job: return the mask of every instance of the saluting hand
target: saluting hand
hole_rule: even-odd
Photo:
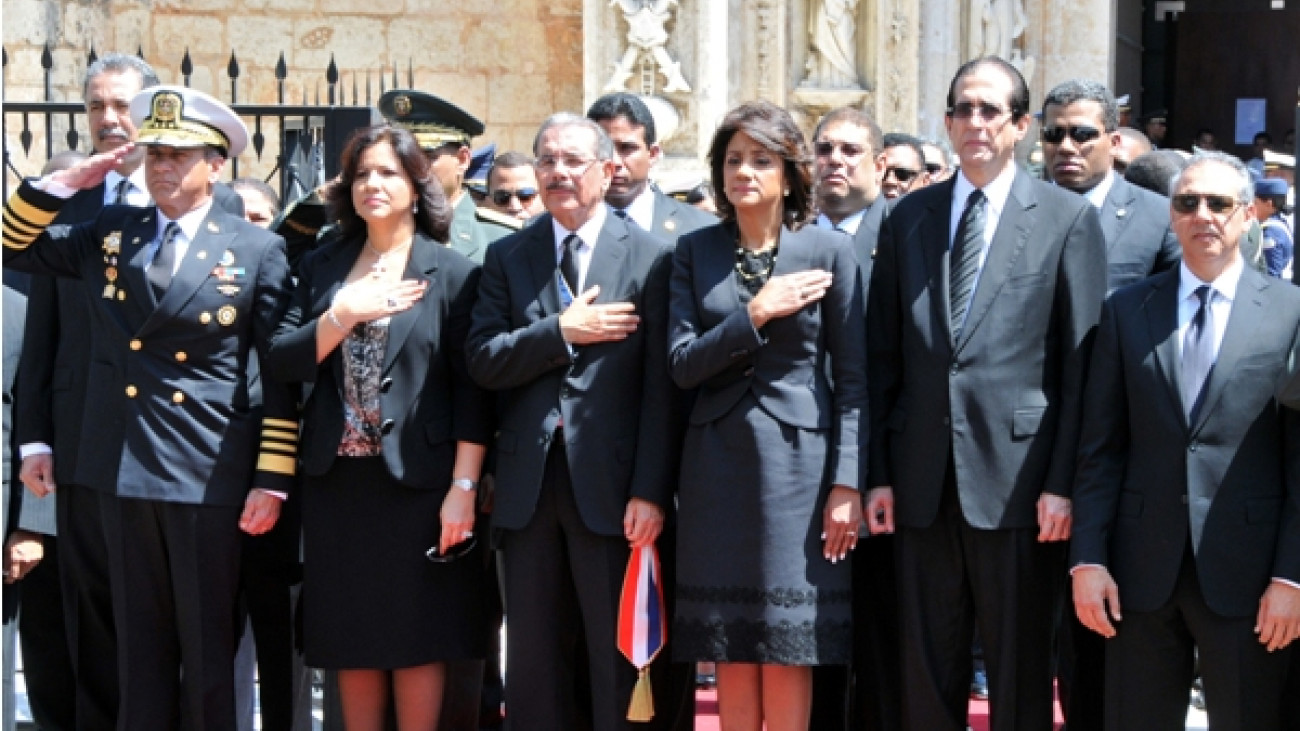
[[[134,143],[128,143],[112,150],[95,154],[66,169],[51,174],[50,179],[62,185],[75,190],[82,190],[94,187],[103,182],[108,172],[118,167],[134,148]]]
[[[768,280],[748,305],[748,313],[755,328],[762,328],[771,320],[791,315],[801,310],[806,306],[822,299],[832,282],[832,273],[821,269],[813,269],[772,277]]]
[[[599,285],[595,285],[576,298],[560,316],[561,333],[565,341],[572,345],[583,345],[595,343],[623,340],[637,329],[640,319],[633,304],[621,302],[597,305],[593,304],[600,291]]]

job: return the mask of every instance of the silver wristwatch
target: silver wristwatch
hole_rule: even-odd
[[[460,489],[466,492],[471,492],[475,490],[477,486],[477,482],[469,478],[457,478],[451,481],[452,486]]]

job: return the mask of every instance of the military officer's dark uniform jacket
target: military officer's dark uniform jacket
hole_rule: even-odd
[[[209,505],[241,506],[251,486],[286,492],[292,487],[297,439],[297,418],[291,393],[279,384],[263,383],[265,410],[260,424],[251,413],[246,372],[251,348],[264,353],[289,299],[289,276],[283,239],[212,206],[192,241],[163,298],[155,305],[144,267],[158,233],[157,209],[108,206],[91,222],[45,230],[65,202],[24,183],[4,209],[4,264],[16,269],[84,280],[95,304],[85,419],[75,482],[125,497]]]

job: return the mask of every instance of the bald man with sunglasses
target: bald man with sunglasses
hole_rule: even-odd
[[[1041,134],[1046,178],[1057,185],[1082,195],[1099,211],[1107,248],[1108,292],[1175,266],[1180,261],[1180,249],[1171,228],[1167,199],[1132,185],[1113,172],[1113,150],[1120,145],[1117,104],[1111,92],[1101,83],[1084,79],[1072,79],[1058,85],[1046,95],[1043,106]]]

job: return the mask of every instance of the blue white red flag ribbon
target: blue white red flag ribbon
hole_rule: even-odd
[[[639,677],[633,692],[627,718],[633,721],[648,721],[654,717],[653,699],[647,671],[649,665],[666,644],[667,622],[664,610],[660,565],[656,547],[650,546],[632,548],[621,593],[617,642],[620,652],[637,668]]]

